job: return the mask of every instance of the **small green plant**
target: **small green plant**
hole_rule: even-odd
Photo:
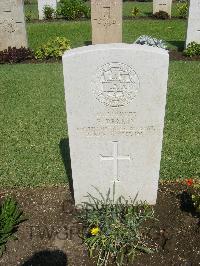
[[[48,20],[53,19],[55,14],[55,12],[54,8],[48,5],[45,5],[43,10],[45,19]]]
[[[144,221],[149,219],[153,219],[153,209],[144,203],[138,204],[134,201],[128,203],[122,196],[115,200],[114,192],[111,200],[110,195],[110,189],[105,197],[96,189],[98,191],[100,199],[88,194],[88,201],[82,204],[82,212],[78,215],[85,227],[83,235],[84,242],[87,246],[91,257],[97,258],[97,265],[107,265],[109,260],[114,260],[117,265],[122,265],[133,260],[138,252],[153,253],[152,249],[148,248],[140,229]]]
[[[192,43],[189,43],[187,47],[184,51],[184,55],[189,56],[187,57],[200,56],[200,44],[195,42],[190,42]]]
[[[60,0],[60,4],[57,10],[57,14],[60,16],[61,16],[68,20],[73,20],[81,18],[89,18],[90,16],[90,10],[89,6],[84,3],[84,1],[80,0]]]
[[[5,249],[8,239],[12,238],[14,233],[16,230],[19,224],[24,220],[22,216],[22,212],[19,207],[16,201],[13,199],[9,197],[4,200],[0,208],[0,255],[1,257]]]
[[[153,14],[153,16],[154,18],[159,19],[166,20],[164,19],[169,19],[170,18],[167,12],[163,11],[160,11]]]
[[[31,21],[33,16],[32,17],[32,12],[30,11],[28,11],[25,16],[26,21],[29,22]]]
[[[183,19],[187,18],[188,12],[188,3],[186,2],[182,3],[180,3],[177,5],[177,9],[179,18],[185,18]]]
[[[139,16],[140,12],[140,9],[138,7],[134,7],[131,12],[132,17],[134,17],[134,18],[138,16]]]
[[[65,51],[70,49],[70,42],[64,37],[57,37],[54,39],[49,40],[46,44],[44,44],[39,48],[35,51],[35,58],[41,60],[43,59],[56,58],[56,59],[61,58]]]

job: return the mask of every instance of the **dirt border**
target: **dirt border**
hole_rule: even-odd
[[[76,266],[92,266],[96,265],[94,260],[89,259],[87,251],[78,235],[82,227],[75,217],[73,203],[68,186],[44,186],[32,188],[10,188],[0,189],[0,201],[7,195],[11,195],[15,197],[24,211],[25,215],[28,219],[19,226],[17,233],[18,240],[9,240],[6,251],[0,259],[0,266],[14,266],[18,265],[25,266]],[[157,250],[152,254],[138,254],[134,262],[134,266],[157,266],[159,261],[159,266],[186,265],[198,266],[200,261],[200,219],[189,211],[184,209],[181,196],[186,188],[181,178],[176,180],[163,180],[159,182],[159,186],[157,203],[154,208],[156,220],[148,223],[144,225],[143,231],[146,236],[147,245]],[[113,263],[108,265],[114,265]]]

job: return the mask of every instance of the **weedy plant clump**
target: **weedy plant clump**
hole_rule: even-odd
[[[60,0],[60,3],[58,8],[57,9],[57,15],[62,17],[68,20],[73,20],[83,18],[90,18],[91,14],[91,11],[89,6],[82,0]]]
[[[50,20],[54,18],[55,16],[56,10],[55,12],[54,8],[48,5],[45,5],[43,10],[44,14],[46,20]]]
[[[40,60],[44,59],[48,59],[53,58],[57,59],[61,58],[65,51],[70,49],[70,41],[64,37],[57,37],[55,38],[50,40],[45,44],[42,45],[42,46],[35,50],[35,58]]]
[[[110,194],[110,189],[105,197],[96,189],[99,194],[99,198],[95,197],[88,193],[88,202],[84,202],[82,205],[82,210],[79,215],[79,217],[84,226],[83,239],[89,250],[90,257],[97,258],[97,266],[103,265],[107,265],[110,260],[114,261],[118,265],[123,265],[134,260],[137,253],[145,252],[146,253],[152,253],[153,249],[149,248],[141,229],[144,222],[149,219],[154,219],[154,213],[152,208],[145,203],[136,204],[135,200],[129,203],[122,196],[115,200],[115,191],[111,199]]]
[[[184,55],[189,56],[187,57],[200,56],[200,44],[195,42],[190,42],[192,43],[189,43],[187,47],[184,51]]]
[[[131,12],[131,16],[134,18],[140,15],[140,9],[138,7],[134,7]]]
[[[1,257],[6,247],[6,245],[7,241],[11,238],[14,238],[14,233],[17,229],[19,224],[23,221],[24,221],[23,214],[23,213],[20,209],[18,204],[17,203],[14,199],[7,197],[3,202],[0,207],[0,257]]]
[[[188,10],[189,6],[188,2],[181,2],[177,4],[177,9],[179,18],[183,18],[186,19],[188,15]]]

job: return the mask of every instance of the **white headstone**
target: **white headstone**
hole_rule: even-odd
[[[10,46],[11,47],[15,47],[20,48],[21,46],[26,47],[27,47],[27,40],[25,22],[24,18],[23,5],[23,1],[21,0],[0,0],[0,51],[6,49]]]
[[[162,49],[134,44],[104,44],[78,48],[65,53],[63,59],[66,105],[68,121],[68,127],[75,201],[77,205],[85,200],[84,196],[89,192],[95,195],[93,186],[98,188],[105,195],[115,181],[116,197],[123,195],[127,198],[133,199],[137,196],[137,200],[146,201],[151,204],[155,204],[156,200],[163,134],[169,59],[168,52]]]
[[[164,11],[164,12],[168,13],[169,17],[171,17],[171,16],[172,0],[153,0],[153,14],[154,14],[160,11]]]
[[[200,43],[200,0],[190,0],[189,14],[188,21],[187,35],[186,42],[186,48],[188,44],[194,41],[195,42]]]
[[[45,18],[44,13],[44,8],[45,6],[49,6],[53,8],[55,11],[57,7],[57,0],[38,0],[38,5],[39,19],[42,20]]]

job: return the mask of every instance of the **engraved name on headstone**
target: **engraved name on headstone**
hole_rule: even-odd
[[[186,48],[188,44],[194,41],[195,42],[200,43],[200,0],[190,0],[189,12],[188,21],[187,33],[186,42]]]
[[[103,1],[95,0],[91,0],[91,11],[92,33],[92,43],[94,44],[105,43],[117,43],[122,42],[122,0],[101,0]]]
[[[116,197],[122,195],[129,200],[137,196],[137,200],[146,201],[151,204],[156,204],[157,191],[163,134],[169,58],[168,52],[162,49],[147,46],[127,44],[104,44],[73,49],[65,53],[63,57],[63,68],[65,87],[65,94],[68,123],[68,129],[75,201],[77,205],[83,201],[88,192],[96,196],[93,186],[97,188],[105,195],[108,191],[115,184]]]
[[[26,47],[27,47],[27,40],[25,24],[23,8],[23,1],[21,0],[1,0],[0,3],[0,51],[6,49],[10,46],[11,47],[15,47],[20,48],[21,46]]]

